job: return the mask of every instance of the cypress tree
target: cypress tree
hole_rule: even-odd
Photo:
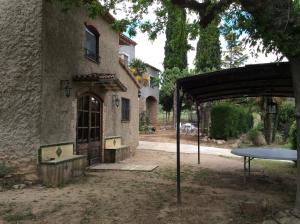
[[[164,69],[171,69],[177,66],[181,70],[187,68],[187,52],[189,48],[188,41],[188,34],[186,17],[186,13],[185,9],[179,8],[170,4],[166,6],[168,10],[168,15],[166,29],[165,55],[164,62]]]
[[[219,38],[220,36],[220,32],[218,27],[219,23],[219,19],[217,19],[210,24],[205,28],[200,27],[200,35],[199,40],[197,44],[197,50],[195,60],[195,67],[198,72],[200,71],[205,72],[215,70],[219,70],[221,67],[221,46]]]

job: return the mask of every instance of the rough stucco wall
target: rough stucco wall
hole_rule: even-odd
[[[41,38],[42,16],[41,12],[42,8],[42,1],[36,0],[2,0],[0,6],[0,103],[0,162],[4,162],[13,166],[18,166],[16,171],[27,175],[27,179],[35,179],[37,175],[31,174],[36,172],[36,154],[39,146],[40,116],[41,71]]]
[[[109,73],[118,74],[123,71],[122,77],[122,81],[128,89],[129,93],[123,93],[129,97],[134,107],[137,100],[137,87],[132,86],[133,82],[128,76],[123,69],[120,68],[118,55],[119,47],[119,36],[101,16],[94,20],[89,18],[85,10],[78,8],[73,9],[66,13],[61,12],[58,4],[52,4],[46,1],[44,9],[44,16],[46,19],[44,25],[43,59],[44,63],[43,79],[42,130],[41,144],[54,144],[62,142],[72,142],[76,143],[77,99],[81,94],[91,92],[100,97],[103,101],[103,136],[121,135],[124,139],[128,138],[131,139],[129,144],[135,147],[138,143],[138,117],[134,120],[135,124],[121,124],[121,113],[120,108],[112,107],[112,96],[114,93],[105,91],[95,85],[88,84],[84,85],[72,82],[72,95],[68,98],[64,96],[60,86],[60,80],[71,80],[74,75],[79,74],[102,73]],[[84,53],[85,31],[85,23],[92,25],[97,29],[100,34],[99,45],[99,50],[101,61],[97,64],[85,58]],[[128,127],[137,128],[131,133],[133,137],[128,137]],[[135,91],[134,98],[131,98],[131,91]],[[138,115],[139,114],[133,110]]]
[[[95,20],[91,20],[84,9],[76,8],[66,13],[62,12],[59,4],[46,2],[45,5],[44,15],[46,19],[44,25],[44,63],[43,90],[43,114],[42,118],[43,122],[42,129],[42,144],[55,144],[61,142],[76,142],[76,118],[77,102],[78,92],[83,93],[82,88],[86,91],[95,91],[101,94],[101,91],[89,88],[83,88],[76,83],[72,83],[72,96],[69,98],[65,97],[60,84],[61,80],[72,80],[73,75],[82,74],[87,74],[95,72],[100,73],[117,73],[115,64],[118,63],[118,35],[103,18],[99,17]],[[100,34],[99,47],[101,62],[97,64],[85,58],[84,54],[85,32],[85,23],[92,25],[97,28]]]
[[[118,93],[118,94],[120,98],[120,101],[122,97],[130,99],[130,121],[128,122],[121,122],[121,102],[120,104],[120,108],[119,106],[118,111],[116,119],[118,123],[116,132],[121,134],[117,134],[122,136],[122,144],[131,146],[131,151],[133,154],[135,150],[138,145],[139,137],[139,105],[138,92],[138,88],[131,78],[121,66],[120,64],[119,66],[119,70],[118,74],[120,79],[123,84],[124,82],[127,88],[127,92],[122,92]]]

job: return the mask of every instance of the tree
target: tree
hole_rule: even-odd
[[[164,69],[171,69],[176,67],[182,70],[187,68],[187,53],[189,48],[188,41],[188,34],[186,18],[186,13],[185,9],[179,8],[170,4],[166,5],[168,13],[166,28],[165,56],[164,61]]]
[[[220,33],[218,25],[219,25],[219,17],[210,24],[204,28],[199,26],[199,39],[197,45],[197,50],[195,60],[195,68],[197,72],[207,72],[221,69],[221,54]],[[208,135],[209,133],[210,122],[211,104],[210,102],[206,103],[202,103],[200,111],[200,118],[201,132]]]
[[[201,71],[205,72],[215,70],[219,70],[221,67],[221,46],[219,38],[220,38],[220,32],[218,27],[219,23],[219,19],[217,18],[210,24],[206,27],[205,28],[201,27],[199,28],[200,30],[200,36],[197,45],[197,50],[195,60],[195,67],[197,71]]]
[[[174,97],[175,85],[177,79],[186,77],[192,75],[192,73],[186,69],[182,70],[176,67],[175,67],[171,69],[167,69],[161,74],[161,78],[158,80],[160,87],[160,104],[162,105],[162,109],[168,113],[170,113],[174,105],[173,101]]]
[[[248,59],[249,58],[247,54],[246,56],[244,53],[244,47],[242,41],[239,40],[237,35],[234,31],[228,32],[230,33],[225,34],[225,39],[227,43],[227,49],[225,52],[222,64],[226,68],[233,68],[242,66]]]
[[[274,51],[279,52],[289,60],[291,66],[290,68],[292,74],[296,107],[296,118],[297,129],[300,130],[300,4],[298,0],[267,0],[263,1],[259,0],[231,0],[209,1],[199,2],[195,0],[172,0],[173,3],[185,8],[198,12],[201,18],[200,24],[205,27],[220,13],[229,8],[234,3],[239,6],[233,7],[231,14],[236,17],[232,17],[232,23],[235,28],[242,30],[248,34],[249,38],[249,42],[252,46],[256,46],[258,40],[262,40],[265,53]],[[300,209],[300,166],[298,166],[297,185],[297,193],[295,207]],[[299,156],[300,154],[300,144],[298,144],[297,149]],[[300,164],[300,155],[298,158],[298,164]],[[298,142],[300,142],[300,135],[298,135]]]
[[[147,87],[150,85],[150,77],[147,73],[147,67],[145,63],[142,60],[138,59],[134,59],[130,62],[129,66],[132,73],[133,74],[140,85]]]

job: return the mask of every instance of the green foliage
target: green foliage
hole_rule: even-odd
[[[287,102],[283,102],[283,103],[279,105],[278,110],[279,119],[279,123],[285,124],[286,123],[292,123],[295,119],[294,115],[295,111],[295,105],[293,103]]]
[[[257,146],[261,146],[266,144],[266,142],[263,134],[260,128],[258,127],[254,127],[256,128],[252,128],[247,134],[249,139],[252,143],[253,145]]]
[[[220,38],[220,32],[218,27],[219,23],[219,22],[218,18],[210,24],[205,28],[200,28],[200,35],[199,40],[197,44],[197,50],[195,60],[195,66],[197,71],[201,71],[206,72],[214,70],[219,70],[221,67],[221,46],[219,38]]]
[[[166,28],[165,56],[164,61],[164,69],[171,69],[177,66],[180,70],[187,68],[187,52],[189,48],[188,41],[188,35],[185,9],[179,8],[168,4],[167,6],[168,10],[168,14]]]
[[[242,133],[246,133],[253,125],[253,118],[251,114],[240,106],[226,102],[224,103],[220,103],[213,106],[211,113],[211,137],[218,139],[223,139],[234,138],[238,137]]]
[[[296,122],[292,122],[294,123],[292,124],[289,132],[289,140],[290,148],[293,149],[297,149],[297,131]]]
[[[227,43],[227,50],[224,57],[223,64],[225,68],[230,68],[239,67],[243,65],[248,59],[248,56],[244,54],[244,47],[242,41],[239,40],[237,35],[235,32],[231,31],[231,32],[225,34],[225,39]]]
[[[147,116],[146,112],[143,112],[139,114],[139,131],[146,131],[150,125],[150,121],[149,116]]]
[[[256,47],[255,51],[260,52],[271,53],[276,52],[281,53],[285,56],[289,57],[293,57],[300,54],[300,27],[293,22],[292,21],[299,19],[299,14],[300,10],[299,6],[299,2],[287,0],[283,0],[263,1],[262,4],[249,4],[247,0],[240,0],[236,1],[236,4],[232,5],[226,15],[225,23],[233,29],[241,33],[243,32],[247,34],[247,41],[252,47]],[[260,43],[262,40],[262,46]]]
[[[144,75],[147,71],[147,67],[145,63],[142,60],[138,59],[134,59],[130,62],[129,67],[132,69],[134,69],[135,73],[136,74],[140,76]]]
[[[0,163],[0,178],[2,178],[7,175],[11,174],[13,171],[13,169],[12,168],[7,166],[4,164]]]
[[[159,82],[160,90],[160,104],[162,105],[162,109],[165,111],[169,112],[172,110],[173,106],[173,101],[175,88],[175,84],[177,79],[182,78],[193,75],[191,72],[186,69],[182,70],[180,70],[180,69],[176,67],[171,69],[166,69],[161,75]]]
[[[295,105],[289,102],[284,102],[281,104],[279,104],[278,109],[278,131],[279,131],[284,134],[284,139],[287,139],[289,132],[289,130],[292,124],[295,119],[294,115],[295,111]]]

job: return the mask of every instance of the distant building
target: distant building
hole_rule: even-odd
[[[140,90],[141,94],[139,105],[139,112],[141,113],[145,112],[149,119],[151,125],[155,126],[158,124],[159,96],[159,88],[155,86],[153,80],[158,77],[161,71],[155,67],[147,63],[146,62],[147,69],[147,73],[150,77],[150,81],[147,85],[143,85]],[[120,37],[120,41],[119,52],[120,58],[125,62],[123,63],[129,65],[132,60],[135,59],[135,46],[138,44],[132,40],[128,37],[123,34]]]

